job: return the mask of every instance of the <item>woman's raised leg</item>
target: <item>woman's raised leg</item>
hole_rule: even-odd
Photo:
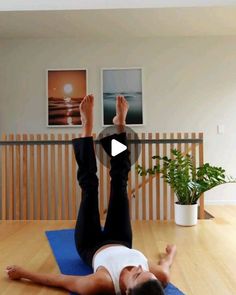
[[[111,240],[119,242],[124,244],[128,247],[132,248],[132,232],[130,220],[129,205],[127,190],[127,186],[128,174],[131,166],[129,156],[130,152],[126,150],[116,156],[112,157],[110,161],[111,165],[110,175],[111,179],[111,184],[110,197],[108,209],[107,216],[104,228],[104,234],[107,240]],[[126,100],[123,96],[118,96],[116,103],[116,115],[113,120],[113,121],[116,126],[117,130],[117,134],[112,135],[101,139],[101,143],[106,152],[111,156],[111,140],[114,139],[126,145],[127,145],[126,135],[124,125],[125,127],[125,121],[128,109],[128,104]]]
[[[83,130],[82,133],[82,137],[73,140],[74,151],[78,167],[77,179],[82,190],[82,197],[79,211],[75,228],[75,241],[78,252],[85,262],[91,265],[93,256],[95,249],[101,238],[101,229],[98,205],[98,179],[96,174],[97,168],[92,134],[93,118],[93,113],[94,99],[92,95],[89,95],[84,98],[80,105],[80,110],[82,121]]]

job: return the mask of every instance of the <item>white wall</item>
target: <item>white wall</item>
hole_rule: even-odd
[[[0,103],[0,133],[47,132],[75,132],[74,128],[47,129],[46,124],[46,102],[45,69],[50,68],[69,68],[84,67],[88,69],[88,90],[96,95],[95,114],[95,133],[101,130],[100,68],[105,67],[128,67],[141,66],[143,70],[144,102],[146,110],[146,127],[135,127],[136,131],[182,132],[203,131],[205,138],[205,160],[215,165],[222,165],[230,175],[236,176],[236,135],[235,131],[236,115],[236,37],[200,37],[190,38],[175,37],[171,38],[145,39],[140,40],[87,42],[74,39],[53,39],[1,40],[0,45]],[[213,190],[207,194],[207,199],[213,201],[236,202],[236,185],[224,185]],[[225,128],[225,134],[217,135],[217,124],[223,124]]]

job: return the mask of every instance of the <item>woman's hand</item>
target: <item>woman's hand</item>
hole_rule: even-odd
[[[5,270],[7,272],[8,276],[11,280],[18,280],[22,278],[23,269],[20,267],[16,265],[10,265],[12,266],[7,266]]]

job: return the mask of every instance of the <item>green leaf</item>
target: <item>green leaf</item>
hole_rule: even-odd
[[[153,175],[159,173],[165,182],[169,184],[174,191],[178,199],[179,203],[184,204],[191,204],[196,203],[202,194],[202,193],[207,191],[217,186],[228,182],[232,182],[236,183],[236,179],[229,177],[225,177],[225,171],[222,167],[218,167],[212,166],[208,163],[196,168],[191,156],[183,153],[176,149],[171,150],[172,155],[171,159],[166,156],[162,157],[158,155],[152,157],[156,162],[154,166],[146,169],[138,164],[137,169],[139,175],[146,175],[148,174]]]

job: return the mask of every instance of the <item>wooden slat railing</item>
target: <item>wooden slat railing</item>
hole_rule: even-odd
[[[1,162],[1,175],[0,179],[1,191],[0,202],[1,206],[0,219],[5,220],[49,220],[76,219],[81,196],[76,176],[77,167],[73,152],[71,140],[81,134],[63,134],[12,135],[3,134],[0,142]],[[141,153],[137,160],[138,146],[135,140],[129,134],[131,157],[136,160],[129,175],[127,186],[130,204],[130,211],[132,219],[147,220],[169,220],[174,218],[174,208],[175,196],[173,191],[163,180],[160,175],[148,176],[138,176],[136,168],[139,163],[147,168],[155,164],[152,155],[171,156],[170,151],[175,148],[191,155],[194,160],[194,165],[203,165],[203,133],[162,133],[143,133],[139,135],[141,142]],[[109,198],[110,185],[109,170],[109,163],[107,168],[97,160],[99,183],[99,206],[101,219],[105,219]],[[104,161],[109,161],[108,157],[103,153],[101,145],[95,139],[95,148],[97,152]],[[200,218],[204,218],[204,195],[200,200]]]

